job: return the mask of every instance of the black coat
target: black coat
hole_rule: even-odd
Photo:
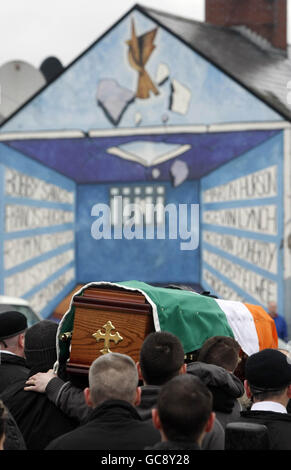
[[[8,409],[7,412],[7,417],[5,425],[5,433],[4,450],[27,450],[26,445],[23,437],[13,417],[9,411]]]
[[[6,406],[14,418],[23,436],[28,450],[42,450],[55,438],[76,428],[80,424],[76,421],[68,417],[51,402],[49,400],[45,394],[23,390],[28,376],[28,374],[25,379],[18,381],[6,388],[0,396]]]
[[[7,387],[14,382],[24,379],[28,376],[29,370],[26,366],[25,359],[19,356],[13,354],[5,353],[0,353],[0,395],[4,391],[6,387]]]
[[[155,429],[151,423],[143,422],[134,407],[130,404],[121,400],[107,400],[93,410],[87,423],[83,425],[71,432],[54,440],[47,448],[47,450],[142,450],[147,446],[151,446],[160,441],[160,435],[159,431]]]
[[[145,385],[141,387],[141,399],[140,403],[136,408],[138,412],[142,419],[143,420],[151,420],[152,418],[152,409],[156,407],[158,398],[159,391],[161,387],[162,386],[154,385]]]
[[[151,410],[156,406],[158,398],[159,391],[162,386],[152,385],[146,385],[141,387],[141,401],[139,405],[136,409],[140,415],[143,420],[152,420],[152,415]],[[225,438],[224,429],[220,423],[216,418],[214,423],[213,430],[205,434],[202,444],[202,450],[224,450],[224,442]]]
[[[151,447],[148,447],[144,450],[201,450],[201,448],[198,444],[193,442],[177,441],[164,441],[158,443]]]
[[[242,408],[238,400],[244,393],[244,386],[240,379],[223,368],[215,365],[196,361],[187,365],[187,373],[197,376],[201,379],[211,392],[213,397],[213,410],[216,414],[216,417],[219,421],[224,429],[228,423],[239,420]]]
[[[250,410],[241,412],[241,416],[239,421],[243,422],[247,422],[260,424],[264,425],[268,428],[270,447],[271,450],[291,450],[291,415],[286,413],[282,413],[270,411],[252,411]]]

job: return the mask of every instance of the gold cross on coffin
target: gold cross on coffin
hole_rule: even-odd
[[[116,345],[120,341],[124,340],[118,332],[114,333],[116,334],[111,334],[111,330],[115,329],[111,321],[107,321],[107,323],[102,327],[105,329],[105,333],[102,333],[100,329],[96,330],[98,331],[92,335],[96,340],[97,342],[101,340],[104,340],[104,347],[105,348],[100,351],[102,354],[106,354],[111,352],[109,348],[109,345],[110,341],[114,341]]]

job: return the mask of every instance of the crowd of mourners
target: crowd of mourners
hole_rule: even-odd
[[[68,377],[64,368],[54,368],[57,360],[56,343],[58,324],[49,320],[42,320],[28,328],[25,316],[18,312],[9,312],[0,314],[0,450],[191,450],[260,449],[291,450],[291,411],[288,404],[291,393],[291,365],[288,351],[277,349],[264,349],[248,357],[243,354],[238,343],[232,337],[216,336],[206,339],[193,362],[186,362],[183,347],[178,337],[169,332],[154,332],[145,337],[137,364],[127,355],[113,352],[99,356],[91,365],[85,383],[73,376]]]

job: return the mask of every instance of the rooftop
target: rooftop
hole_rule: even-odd
[[[249,90],[290,121],[291,117],[291,103],[287,104],[287,85],[291,78],[291,60],[279,50],[266,47],[266,41],[255,40],[254,35],[247,35],[243,28],[228,28],[217,26],[207,23],[181,17],[158,10],[137,5],[139,9],[180,38],[185,43]]]

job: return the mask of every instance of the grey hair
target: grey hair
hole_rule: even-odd
[[[136,394],[136,389],[138,385],[138,373],[135,362],[129,356],[118,353],[109,353],[95,359],[91,365],[89,371],[89,381],[90,395],[94,408],[106,400],[113,399],[123,400],[133,404]]]

